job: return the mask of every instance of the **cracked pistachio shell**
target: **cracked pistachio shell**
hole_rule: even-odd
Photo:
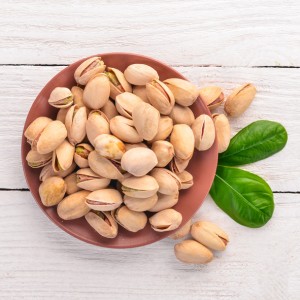
[[[151,217],[149,219],[152,229],[158,232],[162,232],[169,231],[177,229],[180,225],[182,221],[182,214],[177,211],[171,208],[170,209],[166,209],[156,213]]]
[[[128,208],[125,206],[121,206],[112,213],[112,214],[114,218],[118,223],[120,225],[127,230],[131,232],[136,232],[141,230],[146,226],[147,222],[147,217],[145,213],[143,212],[139,212],[133,211]]]
[[[116,102],[116,108],[120,115],[121,115],[127,118],[132,119],[132,113],[133,109],[143,103],[142,99],[141,99],[137,96],[129,92],[124,92],[116,97],[116,99],[115,104]]]
[[[94,150],[89,154],[88,159],[89,165],[92,170],[97,174],[105,178],[122,180],[123,176],[120,170],[121,169],[119,164],[115,161],[113,161],[101,156]]]
[[[144,64],[132,64],[128,66],[124,72],[125,77],[128,82],[134,85],[141,85],[143,86],[154,79],[158,79],[160,77],[159,76],[156,70],[149,66]]]
[[[235,89],[228,97],[225,103],[224,108],[225,112],[230,116],[233,117],[237,117],[244,113],[250,105],[252,102],[256,94],[256,89],[254,85],[250,83],[247,83]]]
[[[108,102],[109,98],[110,90],[110,86],[109,81],[106,75],[101,73],[102,74],[97,74],[96,76],[89,80],[83,92],[83,101],[86,106],[91,109],[96,110],[101,108]]]
[[[218,153],[221,153],[227,150],[228,147],[230,142],[230,124],[227,117],[223,114],[214,114],[212,115],[215,127],[216,132],[216,136],[218,144]]]
[[[38,139],[36,146],[37,151],[41,154],[45,154],[49,153],[53,151],[64,141],[67,136],[67,131],[65,125],[61,122],[56,120],[51,122],[45,127],[40,136]]]
[[[74,73],[74,77],[77,83],[81,85],[86,85],[89,80],[98,73],[102,73],[105,69],[106,67],[104,63],[101,58],[102,57],[93,57],[86,60],[82,63],[80,65],[75,71]]]
[[[53,171],[58,172],[62,170],[67,170],[72,164],[75,150],[75,146],[71,145],[66,139],[60,146],[53,151],[52,162]]]
[[[164,140],[168,138],[171,133],[173,129],[173,122],[171,118],[167,116],[163,116],[159,118],[158,130],[156,136],[149,142],[154,142],[160,140]]]
[[[147,198],[153,196],[158,190],[159,186],[157,182],[152,176],[146,175],[145,176],[139,177],[130,177],[122,181],[122,191],[125,195],[136,198]]]
[[[85,215],[85,219],[94,230],[102,236],[106,238],[114,238],[117,236],[118,232],[118,225],[111,215],[111,212],[90,211],[90,212]]]
[[[129,143],[139,143],[143,141],[143,139],[138,133],[135,127],[134,126],[133,121],[122,116],[116,116],[110,120],[110,129],[113,134],[114,135],[118,138],[124,142]]]
[[[224,95],[221,88],[216,86],[208,86],[199,90],[199,95],[201,100],[207,105],[209,109],[214,109],[216,108],[222,104],[224,100]]]
[[[158,193],[157,192],[158,197],[158,201],[156,203],[152,208],[148,209],[151,212],[158,212],[166,209],[171,208],[177,204],[179,197],[179,193],[177,192],[176,194],[170,195],[166,195]]]
[[[89,167],[88,160],[89,153],[93,151],[94,150],[93,147],[88,144],[84,143],[82,143],[77,145],[76,145],[75,149],[74,158],[75,163],[81,168],[85,168]]]
[[[83,102],[83,89],[77,86],[73,86],[71,89],[71,91],[73,95],[73,99],[74,105],[77,105],[77,107],[81,107],[85,106]]]
[[[141,98],[145,103],[149,103],[149,99],[148,99],[146,90],[146,86],[134,86],[133,89],[132,93]]]
[[[190,233],[191,224],[191,220],[190,219],[187,223],[173,234],[168,237],[175,240],[180,239],[186,236]]]
[[[174,106],[175,102],[174,97],[172,93],[168,87],[162,82],[157,79],[147,83],[146,88],[147,96],[151,105],[155,107],[161,114],[166,115],[170,114]]]
[[[175,154],[173,145],[170,142],[166,141],[155,141],[152,145],[151,150],[155,153],[158,162],[156,166],[159,167],[164,167],[168,165],[173,158]]]
[[[85,190],[94,191],[106,188],[110,183],[111,179],[105,178],[99,175],[94,172],[89,168],[85,168],[83,169],[79,169],[76,173],[76,178],[77,186]]]
[[[64,178],[66,185],[66,193],[69,195],[74,193],[80,190],[81,190],[81,188],[77,186],[77,177],[76,172],[69,174],[65,179]]]
[[[121,140],[114,136],[109,134],[100,134],[94,141],[95,149],[98,153],[100,155],[106,158],[116,160],[120,160],[125,152],[125,146],[123,142]]]
[[[204,246],[197,242],[193,240],[185,240],[175,245],[174,248],[175,255],[177,259],[184,263],[195,264],[205,264],[210,262],[213,258],[213,253],[208,249]]]
[[[176,157],[177,157],[184,160],[190,159],[192,156],[194,151],[195,141],[194,135],[192,130],[191,127],[185,124],[178,124],[174,125],[173,130],[170,137],[170,141],[173,145]]]
[[[108,189],[110,188],[106,189],[102,189],[91,192],[87,197],[86,195],[86,202],[87,206],[94,210],[101,211],[110,211],[115,209],[119,207],[123,202],[122,196],[120,192],[114,189]]]
[[[132,112],[132,115],[133,123],[139,135],[145,140],[149,141],[153,139],[156,135],[158,131],[159,122],[160,118],[160,114],[158,110],[149,104],[147,103],[142,102],[137,106],[135,106]]]
[[[58,204],[57,208],[57,212],[60,218],[64,220],[71,220],[80,218],[87,214],[90,210],[90,208],[86,205],[85,201],[90,192],[88,191],[79,191],[66,197]]]
[[[125,195],[124,198],[124,202],[125,204],[130,210],[140,212],[146,211],[150,209],[157,203],[158,199],[157,193],[147,198],[136,198]]]
[[[109,121],[106,115],[102,112],[98,110],[95,110],[90,112],[86,123],[86,132],[88,139],[92,145],[94,145],[94,141],[97,136],[101,134],[109,134],[110,132],[109,125]]]
[[[170,167],[171,171],[175,173],[176,174],[183,172],[187,167],[190,161],[190,159],[184,160],[180,159],[175,156],[171,161],[170,163]]]
[[[39,185],[39,194],[43,205],[48,207],[56,205],[62,200],[65,194],[67,187],[65,182],[62,178],[55,176],[47,179]]]
[[[77,165],[73,162],[70,167],[66,170],[62,170],[58,172],[55,172],[53,169],[52,164],[49,164],[43,167],[43,168],[41,171],[39,178],[40,181],[43,181],[50,177],[54,176],[58,176],[63,178],[69,175],[75,170],[76,166]],[[48,155],[51,155],[51,160],[52,158],[52,153]]]
[[[169,116],[173,121],[173,124],[185,124],[191,126],[195,119],[195,117],[193,111],[188,107],[175,104]]]
[[[41,154],[34,150],[30,150],[27,155],[26,158],[27,164],[32,168],[39,168],[45,166],[51,162],[52,158],[52,153],[42,154]]]
[[[227,234],[215,224],[210,222],[204,221],[197,221],[192,225],[191,230],[191,234],[194,239],[203,245],[213,250],[221,251],[225,250],[226,247],[228,242],[229,242],[229,238]]]
[[[151,149],[142,147],[138,147],[128,150],[130,151],[126,151],[121,160],[121,165],[122,169],[128,172],[133,175],[138,177],[146,175],[149,172],[157,165],[157,158],[155,154]]]
[[[131,149],[139,147],[148,148],[147,145],[146,145],[143,143],[139,143],[133,144],[125,143],[125,150],[127,151]]]
[[[106,116],[108,120],[110,120],[114,117],[118,115],[117,109],[116,108],[113,102],[109,100],[101,109],[101,110]]]
[[[207,114],[202,114],[196,118],[194,124],[193,122],[192,128],[195,138],[195,148],[200,151],[204,151],[209,149],[213,144],[215,139],[215,128],[214,123],[210,116],[206,115]]]
[[[54,88],[49,97],[48,102],[51,106],[58,108],[65,108],[70,107],[73,103],[73,95],[71,91],[68,88],[64,87],[57,87],[55,88]]]
[[[59,108],[56,118],[56,120],[60,121],[64,124],[65,124],[65,120],[67,112],[68,112],[69,108],[61,108],[60,110]]]
[[[193,175],[187,171],[183,171],[183,172],[177,174],[177,175],[181,182],[181,190],[183,189],[187,189],[191,187],[192,185],[193,187]]]

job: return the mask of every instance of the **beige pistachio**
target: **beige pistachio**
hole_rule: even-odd
[[[64,124],[65,124],[65,120],[67,112],[68,112],[69,108],[61,108],[60,110],[59,108],[56,118],[56,120],[60,121]]]
[[[223,114],[214,114],[212,115],[215,127],[216,132],[216,136],[218,144],[218,153],[221,153],[227,150],[228,147],[230,142],[230,124],[227,117]]]
[[[70,107],[73,103],[73,97],[72,93],[68,88],[64,87],[57,87],[55,88],[54,88],[49,97],[48,102],[51,106],[58,108],[65,108]]]
[[[177,175],[181,182],[181,189],[187,189],[191,187],[192,185],[193,187],[193,175],[187,171],[183,171],[183,172],[177,174]]]
[[[191,230],[191,234],[194,239],[205,246],[213,250],[223,251],[226,247],[228,242],[229,242],[229,238],[227,234],[215,224],[210,222],[204,221],[197,221],[192,225]]]
[[[116,108],[120,115],[121,115],[127,118],[132,119],[132,113],[133,109],[143,103],[142,99],[141,99],[137,96],[129,92],[125,92],[123,93],[118,95],[115,102],[116,104]]]
[[[114,238],[117,236],[118,232],[118,225],[111,215],[111,212],[107,212],[95,211],[94,210],[89,212],[84,216],[86,220],[93,229],[102,236],[106,238]]]
[[[208,249],[204,246],[197,242],[193,240],[184,240],[174,246],[174,250],[176,258],[182,262],[192,264],[205,264],[210,262],[213,258],[213,253]]]
[[[171,133],[173,129],[173,122],[171,118],[167,116],[163,116],[159,118],[158,130],[156,136],[149,142],[154,142],[158,140],[164,140],[168,138]]]
[[[76,172],[70,174],[64,179],[66,184],[66,193],[69,195],[77,192],[82,189],[81,188],[77,186],[77,176]]]
[[[190,161],[190,159],[188,159],[184,160],[179,158],[175,156],[171,161],[170,163],[170,167],[171,171],[175,173],[176,174],[183,172],[187,167]]]
[[[79,67],[75,70],[74,77],[77,83],[81,85],[86,85],[89,80],[95,75],[98,73],[102,73],[105,70],[106,66],[105,66],[103,61],[102,61],[101,57],[93,57],[86,60],[82,63],[81,63]]]
[[[152,208],[157,202],[158,198],[157,194],[155,194],[147,198],[136,198],[125,195],[124,198],[124,202],[125,204],[130,210],[139,212],[146,211]]]
[[[59,172],[55,172],[53,169],[52,164],[45,165],[41,171],[40,174],[39,179],[40,181],[44,181],[48,178],[54,176],[58,176],[62,178],[63,178],[69,175],[75,170],[76,166],[77,165],[73,162],[70,167],[66,170],[60,170]],[[51,160],[52,158],[52,153],[48,155],[51,155]]]
[[[194,124],[193,122],[192,128],[195,138],[195,148],[200,151],[204,151],[209,149],[213,144],[215,139],[215,130],[214,123],[210,116],[206,115],[207,114],[202,114],[196,118]]]
[[[163,81],[166,84],[173,94],[175,99],[176,103],[181,105],[184,106],[189,106],[193,104],[196,100],[198,97],[198,91],[196,87],[191,83],[189,81],[177,78],[171,78]]]
[[[83,217],[85,215],[90,211],[90,208],[86,205],[85,201],[90,192],[88,191],[79,191],[66,197],[58,204],[57,208],[57,212],[60,218],[66,220],[71,220]]]
[[[145,103],[149,103],[149,99],[148,99],[146,90],[146,86],[134,86],[133,89],[132,93],[141,98]]]
[[[176,194],[168,195],[157,193],[158,197],[158,201],[156,203],[152,208],[148,209],[151,212],[158,212],[166,209],[171,208],[177,204],[179,197],[179,193],[177,192]]]
[[[173,124],[185,124],[191,126],[195,119],[195,117],[193,111],[188,107],[175,104],[169,116],[173,121]]]
[[[199,90],[199,95],[201,100],[207,105],[209,109],[214,109],[222,104],[224,100],[224,95],[221,88],[216,86],[208,86]]]
[[[143,143],[139,143],[133,144],[125,143],[125,150],[127,151],[131,149],[139,147],[148,148],[147,145],[146,145]]]
[[[116,108],[113,102],[109,100],[110,101],[107,101],[105,105],[101,108],[101,110],[106,116],[108,120],[109,120],[118,115],[117,109]]]
[[[99,175],[94,172],[89,168],[82,168],[84,169],[79,169],[76,173],[76,183],[78,187],[85,190],[94,191],[106,188],[110,183],[111,179],[105,178]]]
[[[71,145],[66,139],[60,146],[53,151],[52,162],[53,171],[58,172],[62,170],[67,170],[71,165],[72,164],[75,151],[75,146]]]
[[[34,150],[30,150],[27,155],[26,158],[27,164],[32,168],[39,168],[45,166],[51,162],[52,158],[52,153],[42,154],[41,154]]]
[[[81,143],[81,144],[76,145],[75,149],[74,158],[75,163],[81,168],[85,168],[89,167],[88,160],[89,153],[93,151],[94,149],[89,144],[85,143]]]
[[[184,226],[183,226],[173,234],[169,236],[171,238],[175,240],[180,239],[186,236],[190,233],[191,224],[191,220],[189,220],[189,222],[188,220]]]
[[[149,82],[155,79],[156,79],[160,78],[156,70],[149,66],[144,64],[132,64],[128,66],[124,72],[125,77],[128,82],[134,85],[140,85],[144,86],[145,85]]]
[[[71,91],[73,95],[73,101],[76,106],[77,104],[77,107],[82,107],[84,106],[83,99],[83,89],[77,86],[73,86],[71,89]]]
[[[182,214],[177,211],[171,208],[170,209],[166,209],[156,213],[151,217],[149,219],[152,229],[153,229],[158,232],[162,232],[169,231],[177,229],[180,225],[182,221]]]
[[[158,164],[157,162],[157,167],[164,167],[168,165],[173,158],[175,154],[173,145],[170,142],[166,141],[155,141],[152,145],[151,149],[155,154],[157,158]]]
[[[235,89],[228,97],[225,103],[224,107],[225,111],[229,116],[233,117],[237,117],[244,113],[250,105],[252,102],[256,94],[256,89],[254,85],[250,83],[247,83]]]

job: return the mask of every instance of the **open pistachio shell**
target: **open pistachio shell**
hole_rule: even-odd
[[[149,99],[148,99],[146,90],[146,86],[134,86],[133,89],[132,93],[141,98],[145,103],[149,103]]]
[[[182,172],[177,174],[177,175],[181,182],[181,189],[187,189],[191,187],[192,185],[193,187],[193,175],[190,173],[186,171],[184,171]]]
[[[89,167],[88,160],[89,153],[93,151],[94,150],[90,145],[85,143],[81,143],[81,144],[76,145],[75,149],[74,158],[75,163],[81,168],[85,168]]]
[[[221,153],[227,150],[228,147],[230,142],[230,133],[231,135],[230,124],[228,118],[223,114],[214,114],[212,115],[216,131],[216,136],[218,144],[218,153]]]
[[[158,232],[162,232],[169,231],[177,229],[180,225],[182,221],[182,216],[179,212],[175,210],[170,208],[171,209],[166,209],[159,212],[158,212],[151,217],[149,219],[152,229]]]
[[[193,111],[188,107],[175,104],[169,116],[171,118],[172,118],[174,124],[185,124],[191,126],[195,119],[195,117]]]
[[[26,160],[28,164],[31,168],[39,168],[44,166],[50,163],[52,159],[52,153],[42,154],[41,154],[34,150],[30,150],[27,155],[26,158]]]
[[[74,193],[80,190],[81,190],[81,188],[77,186],[77,176],[76,172],[69,174],[65,179],[64,178],[66,185],[66,193],[69,195]]]
[[[79,169],[76,173],[76,182],[78,187],[83,189],[85,190],[94,191],[106,188],[110,183],[111,179],[105,178],[99,175],[94,172],[89,168],[85,168],[83,169]]]
[[[191,159],[183,160],[175,156],[174,157],[170,163],[170,167],[171,171],[175,173],[176,174],[183,172],[187,167]]]
[[[176,194],[168,195],[157,193],[158,197],[158,201],[157,202],[152,208],[148,209],[151,212],[158,212],[166,209],[171,208],[177,204],[179,197],[179,193],[177,192]]]
[[[75,150],[74,146],[70,144],[66,139],[60,146],[53,151],[52,162],[52,166],[55,172],[58,172],[62,170],[67,170],[71,165],[72,164]]]
[[[59,172],[55,172],[53,169],[52,164],[45,165],[41,171],[40,173],[39,180],[42,181],[43,181],[50,177],[54,176],[58,176],[62,178],[63,178],[69,175],[75,170],[76,166],[77,165],[73,162],[70,167],[66,170],[60,170]],[[48,155],[51,155],[51,160],[52,158],[52,153]]]
[[[132,118],[132,113],[133,109],[143,103],[142,99],[141,99],[137,96],[129,92],[125,92],[121,94],[119,94],[116,98],[116,108],[120,115],[130,119]]]
[[[160,140],[164,140],[168,138],[171,133],[173,129],[173,122],[171,118],[167,116],[163,116],[161,117],[160,117],[159,121],[157,134],[155,136],[150,142],[154,142]]]
[[[139,212],[146,211],[152,208],[157,202],[158,198],[157,194],[154,194],[154,195],[147,198],[136,198],[125,195],[124,198],[124,202],[125,204],[130,210]]]
[[[146,84],[154,79],[158,79],[159,77],[157,71],[151,67],[147,65],[143,64],[132,64],[128,66],[124,72],[125,77],[128,82],[134,85],[146,85]]]
[[[56,118],[56,120],[60,121],[64,124],[65,124],[65,120],[67,112],[68,112],[69,108],[61,108],[60,110],[59,108]]]
[[[65,108],[70,107],[73,103],[73,97],[72,93],[68,88],[62,87],[56,87],[51,93],[49,97],[48,102],[51,106],[58,108]]]
[[[224,95],[221,88],[216,86],[208,86],[199,90],[199,94],[200,98],[208,107],[211,110],[216,108],[222,104],[224,100]]]
[[[77,86],[73,86],[71,89],[71,91],[73,95],[73,99],[74,105],[77,105],[77,107],[82,107],[84,106],[83,99],[83,89]]]
[[[157,158],[158,164],[157,162],[157,167],[164,167],[168,165],[173,158],[175,154],[173,145],[170,142],[166,141],[155,141],[152,145],[151,149],[155,154]]]
[[[117,109],[116,108],[113,102],[109,100],[101,109],[101,110],[106,116],[108,120],[109,120],[118,115]]]
[[[187,223],[173,234],[168,237],[171,238],[175,240],[180,239],[186,236],[190,233],[191,224],[191,220],[190,219]]]

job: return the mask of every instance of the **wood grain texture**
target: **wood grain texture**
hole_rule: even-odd
[[[274,0],[263,1],[258,0],[250,1],[210,0],[199,1],[195,0],[184,1],[174,0],[162,1],[158,0],[102,1],[90,0],[84,1],[72,0],[52,1],[47,3],[36,0],[19,0],[15,1],[2,1],[0,15],[0,64],[68,64],[75,60],[92,54],[116,51],[137,52],[163,60],[170,64],[183,65],[261,66],[300,66],[300,6],[297,0],[278,1]]]

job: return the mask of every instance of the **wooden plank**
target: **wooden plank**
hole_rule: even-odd
[[[200,2],[196,0],[183,1],[175,0],[162,1],[156,0],[150,2],[145,0],[117,1],[90,1],[66,0],[46,3],[34,0],[21,1],[4,1],[1,6],[0,19],[1,33],[0,64],[68,64],[83,57],[94,54],[115,51],[136,52],[163,60],[170,64],[183,65],[261,66],[300,66],[299,48],[300,42],[300,6],[297,0],[282,1],[272,0],[265,2],[254,0],[251,5],[245,0],[236,2],[219,0],[215,1],[204,0]]]
[[[259,299],[265,300],[274,299],[298,299],[300,291],[298,283],[300,279],[299,262],[299,241],[300,195],[278,194],[275,198],[277,204],[273,219],[264,227],[259,229],[251,229],[238,225],[217,208],[211,199],[208,198],[194,219],[211,220],[223,228],[230,234],[230,242],[225,252],[215,254],[215,258],[210,265],[203,266],[185,265],[177,261],[173,254],[174,240],[167,239],[145,247],[125,250],[115,250],[100,248],[83,243],[68,235],[49,221],[34,202],[29,192],[0,192],[1,203],[0,236],[0,299],[51,299],[55,298],[72,299],[96,299],[101,295],[101,299],[165,299],[170,296],[175,299]]]

